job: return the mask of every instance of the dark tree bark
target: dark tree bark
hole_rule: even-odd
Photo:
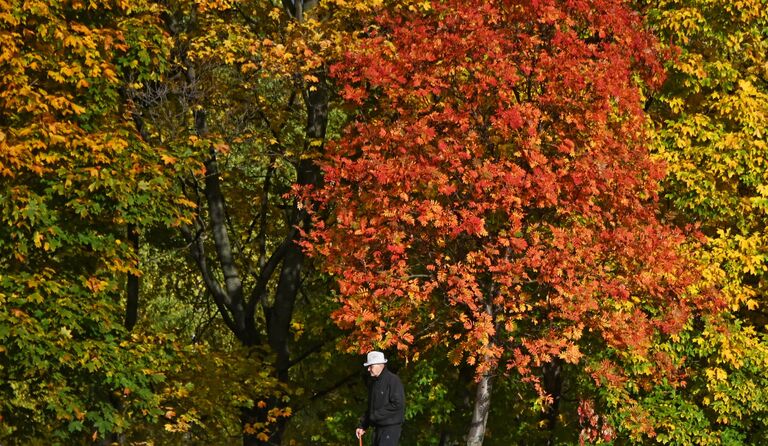
[[[562,374],[562,360],[556,358],[543,366],[543,377],[542,384],[544,389],[552,398],[552,403],[543,414],[543,419],[547,422],[546,425],[549,432],[549,436],[547,441],[547,445],[555,445],[555,431],[557,419],[559,413],[562,390],[563,379]]]
[[[295,304],[300,288],[305,255],[301,247],[297,244],[298,232],[296,228],[308,229],[309,219],[306,212],[294,203],[289,219],[291,229],[284,242],[284,254],[273,305],[263,307],[267,324],[267,335],[269,344],[277,359],[275,364],[279,381],[289,382],[288,370],[291,364],[289,345],[291,324]],[[305,151],[311,150],[315,145],[321,151],[327,126],[328,112],[328,96],[324,72],[314,73],[320,81],[310,86],[304,85],[304,97],[307,115]],[[319,185],[321,178],[320,168],[310,159],[301,159],[297,166],[297,184],[302,186]],[[273,444],[281,444],[286,420],[281,418],[278,422],[271,440]]]
[[[268,336],[270,345],[277,356],[277,372],[282,375],[286,374],[290,361],[288,349],[288,342],[294,305],[299,290],[304,259],[304,254],[300,246],[296,244],[298,233],[296,227],[308,228],[309,221],[307,213],[294,204],[290,220],[292,229],[286,240],[287,244],[277,287],[274,303],[271,307],[264,307],[265,314],[268,324]],[[320,145],[324,141],[328,115],[328,95],[323,73],[315,73],[320,80],[310,88],[306,86],[304,95],[307,115],[305,150],[311,150],[312,145],[316,140]],[[311,159],[301,159],[297,166],[297,184],[303,186],[320,184],[321,176],[318,166]]]

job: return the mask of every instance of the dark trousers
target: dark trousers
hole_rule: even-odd
[[[381,427],[376,427],[375,430],[373,446],[398,446],[400,436],[402,430],[402,426],[398,424],[398,425],[385,426]]]

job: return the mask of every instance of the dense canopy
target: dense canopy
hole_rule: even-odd
[[[401,445],[605,444],[759,445],[768,443],[768,319],[766,309],[768,174],[768,8],[764,1],[461,0],[0,0],[0,444],[354,445],[354,430],[366,406],[364,352],[382,349],[406,388],[406,418]]]

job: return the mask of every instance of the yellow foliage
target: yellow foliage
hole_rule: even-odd
[[[705,274],[709,285],[722,288],[732,308],[754,308],[762,303],[756,298],[768,289],[764,279],[768,270],[768,237],[764,229],[768,223],[766,191],[768,176],[765,127],[768,120],[768,91],[763,80],[768,62],[768,42],[761,36],[768,23],[768,10],[760,0],[731,1],[723,0],[699,0],[683,5],[664,0],[655,5],[661,13],[654,23],[662,35],[662,42],[672,42],[680,53],[670,63],[670,87],[661,98],[664,107],[656,110],[659,156],[666,161],[669,171],[666,193],[681,211],[699,223],[708,237],[702,257],[711,267]],[[750,277],[760,278],[756,284]]]

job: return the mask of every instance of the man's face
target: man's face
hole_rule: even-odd
[[[383,364],[373,364],[368,366],[368,370],[369,372],[372,377],[378,377],[382,371],[385,367],[385,365]]]

